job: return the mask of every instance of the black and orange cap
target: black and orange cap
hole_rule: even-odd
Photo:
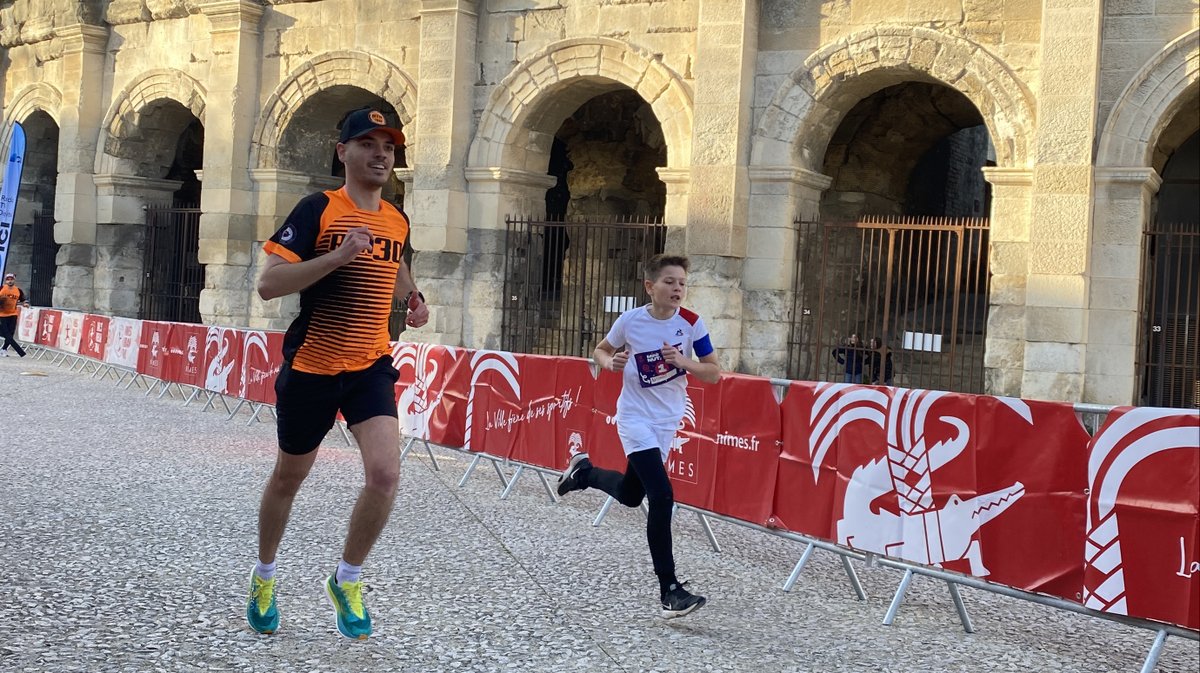
[[[369,108],[362,108],[351,112],[346,116],[341,126],[340,143],[344,143],[377,130],[384,131],[390,135],[396,145],[404,145],[406,136],[399,130],[389,126],[382,112]]]

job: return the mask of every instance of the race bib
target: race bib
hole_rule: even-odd
[[[684,370],[675,367],[666,362],[660,349],[646,352],[634,354],[639,380],[642,387],[651,387],[663,384],[685,374]]]

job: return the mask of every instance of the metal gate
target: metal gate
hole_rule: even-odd
[[[588,357],[620,312],[644,303],[646,299],[642,284],[641,264],[665,248],[666,228],[659,219],[631,219],[564,221],[524,218],[506,218],[504,300],[502,312],[502,349],[513,352]]]
[[[1200,225],[1194,222],[1185,224],[1153,222],[1145,233],[1144,295],[1137,366],[1141,405],[1178,408],[1200,408]]]
[[[870,216],[851,222],[798,222],[796,286],[789,351],[789,377],[803,380],[848,381],[981,394],[984,387],[984,352],[988,311],[988,220],[973,218]]]
[[[198,207],[184,207],[165,205],[146,206],[146,223],[143,274],[139,318],[149,320],[200,323],[199,296],[204,284],[204,268],[198,259],[199,221],[201,212]]]
[[[55,242],[54,235],[55,218],[53,214],[36,211],[33,217],[32,244],[30,288],[29,298],[31,303],[37,306],[53,306],[53,287],[56,271],[56,258],[60,246]]]

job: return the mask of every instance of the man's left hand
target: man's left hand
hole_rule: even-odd
[[[409,297],[407,318],[406,316],[406,326],[417,328],[424,326],[429,321],[429,310],[427,304],[415,293]]]

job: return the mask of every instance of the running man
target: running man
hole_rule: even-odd
[[[599,368],[622,373],[622,389],[617,402],[616,426],[628,463],[624,473],[593,467],[586,453],[575,454],[558,481],[558,494],[597,487],[627,507],[638,507],[645,497],[648,501],[647,537],[655,573],[658,577],[663,618],[683,617],[705,605],[705,597],[692,594],[677,580],[672,545],[671,521],[674,507],[673,491],[665,466],[673,438],[685,412],[687,373],[711,384],[721,379],[718,360],[702,318],[681,305],[685,296],[689,259],[681,256],[656,255],[644,265],[644,285],[651,303],[621,314],[592,355]]]
[[[365,639],[372,633],[371,618],[363,602],[362,565],[388,519],[399,482],[399,430],[393,386],[399,375],[390,362],[388,322],[395,291],[406,293],[409,306],[407,325],[420,328],[430,315],[402,254],[410,233],[408,218],[380,196],[382,188],[392,174],[396,149],[404,144],[403,133],[388,126],[381,112],[365,108],[348,113],[335,151],[345,166],[345,184],[341,189],[313,194],[301,200],[263,249],[267,256],[257,290],[264,301],[300,292],[300,313],[286,333],[283,351],[285,363],[276,380],[279,452],[263,493],[259,513],[258,561],[252,573],[245,617],[252,628],[261,633],[273,633],[280,625],[275,593],[276,556],[295,496],[317,457],[317,448],[341,411],[360,449],[366,481],[352,513],[342,555],[324,588],[335,609],[338,632],[350,639]]]
[[[3,341],[0,352],[4,357],[8,357],[8,350],[10,346],[21,358],[25,357],[26,353],[16,339],[16,331],[18,326],[19,306],[29,307],[29,303],[24,291],[15,285],[15,276],[12,272],[4,275],[4,281],[0,289],[0,337]]]

